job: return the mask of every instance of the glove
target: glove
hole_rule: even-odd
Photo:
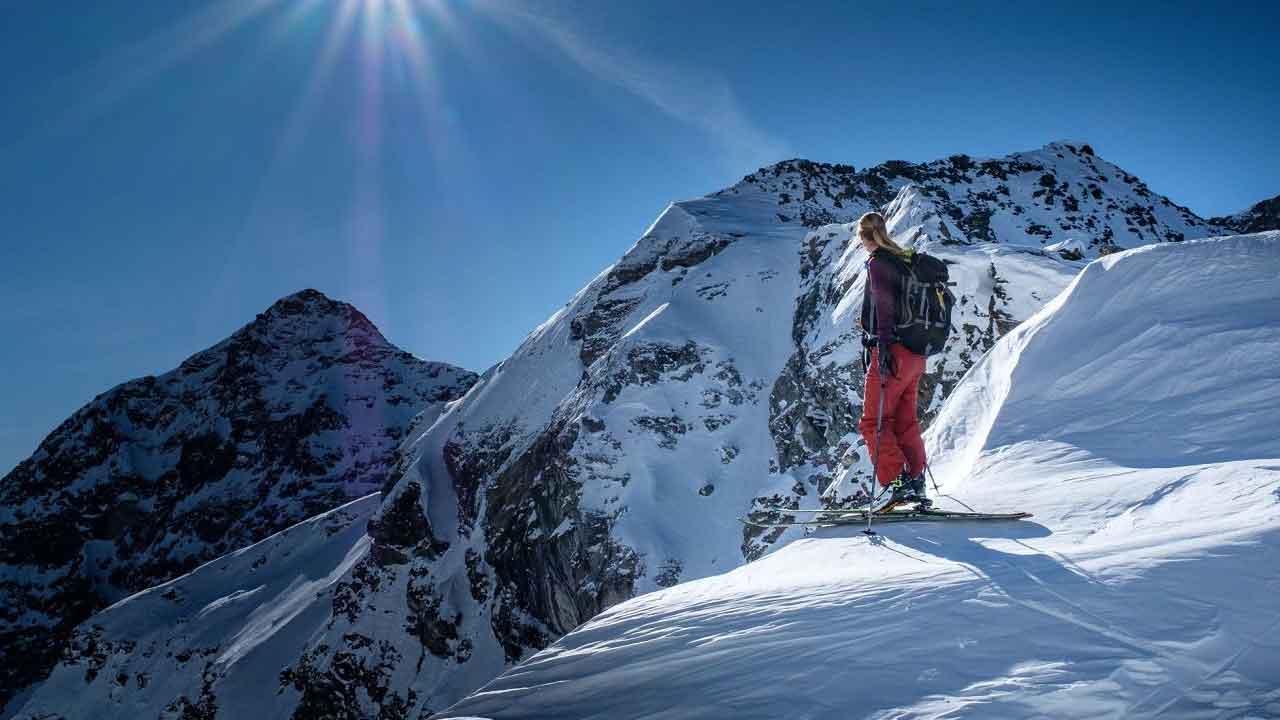
[[[879,368],[879,373],[882,379],[896,377],[896,365],[893,354],[888,347],[882,345],[878,348]]]

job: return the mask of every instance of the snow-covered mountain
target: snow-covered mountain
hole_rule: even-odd
[[[783,519],[791,509],[818,507],[822,490],[863,473],[866,459],[854,427],[862,405],[856,327],[864,255],[847,224],[868,209],[884,209],[895,237],[949,260],[959,299],[953,343],[930,363],[921,412],[933,418],[964,374],[1003,336],[1059,293],[1090,259],[1129,247],[1208,236],[1218,229],[1157,194],[1080,143],[1054,143],[1040,150],[986,161],[959,156],[927,164],[892,162],[863,170],[794,160],[765,168],[713,196],[672,204],[620,260],[599,275],[434,422],[420,423],[395,456],[382,506],[371,518],[368,542],[331,551],[353,561],[333,586],[324,627],[282,622],[278,639],[227,655],[239,631],[207,646],[209,661],[198,676],[166,655],[113,654],[102,671],[87,679],[85,656],[70,655],[18,715],[76,714],[67,693],[125,714],[159,714],[182,697],[212,710],[255,702],[263,717],[424,716],[440,710],[603,610],[635,595],[727,571],[766,554],[784,534],[742,528],[738,515]],[[129,600],[77,628],[75,637],[126,648],[139,641]],[[203,624],[149,629],[146,637],[181,644],[218,635]],[[244,671],[258,662],[286,662],[268,647],[306,647],[274,675]],[[206,597],[191,576],[171,586],[190,597]],[[166,682],[112,684],[111,678],[140,674]]]
[[[47,671],[59,658],[70,630],[96,610],[350,500],[382,489],[394,454],[416,414],[428,426],[448,402],[462,396],[477,376],[447,364],[424,362],[390,345],[356,308],[309,289],[282,299],[227,339],[191,357],[170,373],[129,381],[95,398],[50,433],[34,454],[0,481],[0,702]]]
[[[1275,597],[1280,575],[1280,435],[1274,431],[1280,384],[1275,365],[1280,342],[1280,232],[1134,249],[1093,263],[1058,298],[1000,342],[958,385],[928,436],[948,505],[1033,511],[1034,520],[1003,524],[883,525],[874,541],[854,527],[792,532],[796,540],[753,564],[615,606],[442,714],[444,718],[772,718],[785,717],[964,718],[1280,717],[1280,624]]]

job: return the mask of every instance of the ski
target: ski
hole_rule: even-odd
[[[931,510],[907,510],[885,512],[872,514],[872,523],[930,521],[1015,521],[1032,517],[1032,513],[1024,512],[1002,513],[984,513]],[[867,517],[866,511],[848,510],[846,511],[824,511],[835,516],[788,522],[768,522],[739,518],[740,522],[750,526],[763,528],[856,525],[866,523]],[[785,514],[804,511],[789,511],[779,511]]]
[[[855,514],[859,514],[865,517],[866,510],[858,508],[837,508],[829,509],[814,508],[810,509],[779,509],[775,511],[784,514],[811,513]],[[877,515],[887,514],[895,509],[898,504],[894,504],[885,509],[878,511]]]
[[[824,509],[820,508],[798,509],[775,509],[772,511],[783,515],[790,514],[811,513],[841,515],[855,515],[865,520],[867,512],[864,508],[844,508]],[[898,508],[912,505],[912,501],[891,501],[875,513],[875,517],[878,518],[891,512],[904,512]],[[922,510],[916,506],[915,510]]]

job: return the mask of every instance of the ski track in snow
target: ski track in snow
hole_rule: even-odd
[[[738,570],[649,594],[610,609],[453,707],[444,717],[527,718],[826,718],[1217,718],[1280,717],[1280,436],[1270,415],[1280,403],[1275,361],[1280,344],[1280,232],[1139,249],[1093,263],[1054,301],[1004,339],[976,366],[948,402],[928,439],[943,492],[981,509],[1027,509],[1035,518],[1011,524],[885,525],[870,539],[851,526],[795,532],[793,542]]]

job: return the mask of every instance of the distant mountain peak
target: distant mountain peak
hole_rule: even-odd
[[[46,437],[36,452],[0,481],[0,618],[0,706],[22,686],[40,678],[58,659],[65,631],[102,606],[188,571],[200,564],[382,487],[394,461],[393,454],[415,420],[429,422],[477,381],[474,374],[451,365],[423,361],[389,343],[363,313],[312,288],[281,298],[226,339],[187,358],[176,370],[125,382],[94,398]],[[22,584],[36,570],[59,580],[35,589]]]
[[[1253,233],[1274,230],[1280,230],[1280,195],[1259,202],[1244,211],[1231,215],[1211,218],[1209,222],[1225,229],[1241,233]]]
[[[307,311],[332,312],[344,307],[351,307],[346,303],[335,300],[329,297],[322,292],[313,288],[306,288],[280,298],[268,308],[267,313],[294,314]]]
[[[1086,141],[1075,139],[1061,139],[1048,142],[1043,149],[1057,151],[1064,150],[1073,153],[1091,156],[1096,155],[1093,145]]]
[[[319,321],[337,319],[350,322],[354,328],[368,330],[378,334],[379,338],[386,342],[374,324],[358,309],[350,303],[332,298],[318,290],[307,288],[281,297],[255,316],[254,322],[249,324],[268,325],[281,322],[293,323],[299,320],[310,321]]]

